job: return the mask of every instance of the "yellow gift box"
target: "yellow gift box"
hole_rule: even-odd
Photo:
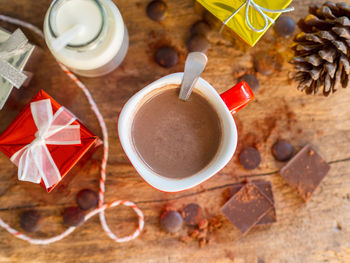
[[[197,0],[204,8],[221,21],[222,25],[229,28],[250,46],[254,46],[279,16],[283,12],[289,12],[293,10],[293,8],[284,9],[293,1],[291,0],[217,0]],[[249,25],[250,22],[251,28]]]

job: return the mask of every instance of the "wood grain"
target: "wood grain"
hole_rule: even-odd
[[[129,243],[115,244],[102,230],[97,217],[91,219],[64,240],[48,246],[34,246],[13,237],[4,230],[0,230],[0,262],[168,262],[222,262],[249,263],[350,262],[350,106],[350,89],[340,91],[328,98],[317,96],[307,96],[297,91],[294,84],[287,77],[291,68],[285,61],[282,72],[269,77],[258,74],[260,89],[256,94],[256,100],[234,116],[240,133],[238,151],[243,145],[255,143],[262,155],[263,161],[258,169],[248,172],[241,168],[236,157],[218,174],[200,186],[184,192],[168,194],[154,190],[141,179],[130,164],[121,148],[117,134],[117,117],[124,103],[136,92],[160,77],[183,69],[186,52],[185,43],[191,24],[201,18],[193,11],[193,0],[167,1],[169,12],[163,23],[156,23],[145,16],[145,7],[149,1],[117,0],[117,4],[124,18],[130,34],[130,46],[128,54],[122,66],[106,77],[92,79],[82,78],[90,90],[106,120],[109,131],[110,155],[107,171],[106,201],[125,199],[135,201],[145,213],[146,223],[145,229],[139,238]],[[216,232],[210,245],[201,250],[195,242],[186,245],[177,241],[180,234],[172,236],[161,231],[158,223],[161,208],[168,202],[179,208],[190,202],[196,202],[203,206],[208,216],[217,215],[224,200],[222,195],[226,188],[246,178],[263,178],[272,182],[275,198],[278,222],[272,225],[256,228],[243,237],[238,232],[228,221],[224,222],[223,228]],[[48,196],[39,186],[17,182],[16,169],[4,155],[0,153],[0,216],[13,226],[19,227],[18,219],[21,212],[31,207],[39,209],[45,217],[44,225],[35,237],[48,237],[59,233],[63,230],[61,213],[64,207],[74,205],[75,194],[84,187],[98,190],[100,151],[97,151],[86,165],[74,171],[69,182],[63,182],[62,188]],[[29,87],[13,92],[11,99],[0,113],[0,132],[4,130],[21,109],[40,89],[44,89],[59,102],[77,115],[92,131],[101,136],[97,121],[81,91],[60,70],[40,39],[25,30],[31,41],[44,47],[44,53],[37,71]],[[331,165],[331,170],[309,202],[304,203],[279,175],[278,171],[284,164],[275,161],[270,153],[271,145],[279,138],[289,139],[298,150],[308,142],[312,143]],[[255,53],[261,50],[275,49],[283,55],[286,62],[291,55],[288,49],[289,41],[278,41],[270,29],[258,44],[247,52],[241,52],[214,32],[210,36],[211,47],[208,53],[209,63],[203,75],[220,93],[234,85],[240,72],[252,72],[252,60]],[[13,0],[0,2],[1,13],[23,19],[41,27],[49,2],[45,0],[30,1]],[[130,233],[136,225],[136,217],[129,209],[121,207],[106,211],[107,220],[113,231],[120,235]],[[175,46],[180,54],[180,61],[173,69],[162,69],[153,60],[156,45],[169,43]],[[309,3],[322,1],[296,0],[292,2],[296,10],[291,15],[296,20],[306,15]],[[16,28],[0,22],[2,27],[12,30]]]

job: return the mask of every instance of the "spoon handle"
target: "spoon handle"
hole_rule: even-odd
[[[186,60],[184,74],[180,90],[179,97],[181,100],[186,101],[188,100],[196,82],[201,74],[203,72],[207,62],[207,57],[204,53],[200,52],[190,52]]]

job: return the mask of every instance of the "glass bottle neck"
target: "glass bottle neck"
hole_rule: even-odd
[[[108,29],[108,19],[106,10],[100,0],[55,0],[51,5],[51,6],[48,18],[48,27],[51,35],[55,38],[57,38],[65,32],[77,24],[82,25],[83,31],[64,48],[72,49],[78,51],[87,51],[96,48],[106,37]]]

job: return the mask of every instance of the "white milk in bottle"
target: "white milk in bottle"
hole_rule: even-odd
[[[118,9],[111,0],[54,0],[46,14],[44,25],[45,40],[50,50],[56,59],[68,67],[76,74],[89,77],[97,77],[109,73],[121,64],[127,52],[129,42],[127,30],[125,26],[121,15]]]

